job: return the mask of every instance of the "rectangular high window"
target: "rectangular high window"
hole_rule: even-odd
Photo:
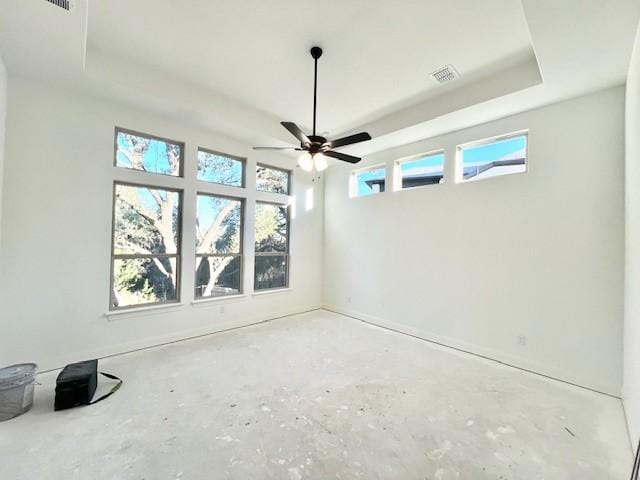
[[[356,197],[366,196],[386,191],[385,190],[386,174],[386,169],[384,165],[377,165],[379,166],[368,167],[363,169],[355,170],[351,173],[350,180],[350,197]]]
[[[245,171],[246,159],[204,149],[199,147],[198,154],[197,179],[202,181],[232,186],[241,187],[245,187]]]
[[[463,182],[474,181],[493,177],[518,173],[523,173],[527,171],[527,133],[520,132],[490,139],[468,143],[457,147],[456,182]]]
[[[114,310],[138,306],[177,302],[179,298],[180,234],[181,218],[181,191],[144,185],[128,184],[116,182],[114,187],[110,309]]]
[[[396,161],[394,179],[396,183],[395,190],[411,189],[417,187],[442,183],[444,175],[444,166],[445,156],[443,151],[438,151],[409,158]]]
[[[115,135],[115,153],[114,166],[158,174],[173,176],[182,176],[184,152],[184,143],[123,129],[116,128]]]
[[[291,172],[288,170],[278,168],[261,164],[257,164],[256,171],[256,190],[266,192],[277,193],[287,195],[290,193]]]
[[[242,248],[243,226],[243,200],[234,198],[207,194],[197,194],[196,244],[196,268],[195,298],[216,297],[242,293]]]
[[[254,281],[254,291],[288,287],[289,281],[289,214],[288,205],[263,202],[256,202],[255,213],[255,258]]]

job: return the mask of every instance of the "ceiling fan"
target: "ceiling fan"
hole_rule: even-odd
[[[346,154],[334,151],[333,149],[365,141],[371,140],[371,136],[367,133],[363,132],[337,139],[332,141],[322,136],[316,135],[317,78],[318,60],[323,52],[320,47],[315,46],[311,48],[310,53],[314,60],[314,87],[313,110],[313,131],[312,135],[306,135],[294,122],[281,122],[281,125],[285,128],[300,141],[300,147],[252,147],[256,150],[293,150],[305,152],[298,158],[298,165],[306,171],[313,171],[314,165],[318,172],[326,169],[328,165],[326,156],[354,164],[359,162],[361,158]]]

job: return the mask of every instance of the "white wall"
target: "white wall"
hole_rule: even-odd
[[[44,369],[60,366],[71,361],[114,353],[320,307],[321,302],[322,232],[322,185],[298,169],[294,173],[293,193],[301,200],[307,188],[315,187],[315,208],[308,212],[299,201],[291,230],[291,291],[251,296],[239,299],[192,305],[194,277],[194,242],[189,242],[189,225],[194,225],[196,184],[195,177],[196,148],[200,146],[248,157],[247,214],[251,216],[253,200],[269,196],[254,192],[255,160],[291,167],[296,163],[287,157],[258,155],[247,146],[209,132],[190,128],[177,122],[137,111],[109,101],[66,91],[10,75],[6,148],[3,229],[4,240],[0,254],[0,364],[36,360]],[[116,125],[186,142],[185,182],[169,177],[161,179],[169,185],[184,186],[184,232],[182,305],[143,314],[132,313],[107,318],[104,314],[108,310],[112,192],[114,178],[137,181],[149,178],[150,174],[113,168],[114,129]],[[253,258],[251,250],[253,235],[252,229],[245,238],[245,289],[252,284]]]
[[[625,310],[624,339],[624,381],[623,398],[632,442],[637,442],[640,435],[640,28],[639,28],[631,60],[626,93],[626,243]]]
[[[408,191],[390,192],[349,200],[348,179],[351,168],[346,165],[330,168],[325,179],[325,208],[324,303],[331,309],[619,396],[622,380],[623,253],[623,152],[624,90],[619,87],[369,156],[362,165],[387,164],[387,186],[394,159],[440,148],[446,149],[446,183]],[[529,128],[529,173],[461,184],[453,184],[456,144]],[[527,346],[518,345],[517,336],[526,335]]]
[[[4,159],[5,141],[5,126],[7,102],[7,72],[2,58],[0,56],[0,248],[2,243],[2,208],[3,186]]]

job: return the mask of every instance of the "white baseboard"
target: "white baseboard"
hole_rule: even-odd
[[[68,364],[84,360],[95,358],[99,359],[116,355],[130,353],[135,351],[159,346],[180,341],[184,341],[233,329],[251,326],[295,315],[322,309],[320,305],[314,305],[307,308],[301,307],[282,314],[268,314],[248,319],[225,321],[218,321],[206,327],[175,332],[163,335],[145,338],[97,349],[90,349],[86,351],[67,354],[39,361],[40,373],[59,369]]]
[[[325,304],[323,308],[329,311],[351,317],[364,322],[422,339],[442,346],[451,348],[539,375],[617,398],[621,399],[621,390],[619,386],[614,384],[603,383],[594,379],[580,376],[554,366],[537,362],[527,358],[512,355],[504,352],[432,333],[425,329],[419,329],[351,309],[332,304]]]

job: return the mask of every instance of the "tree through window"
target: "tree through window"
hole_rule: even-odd
[[[123,129],[116,129],[115,166],[124,168],[172,176],[182,176],[184,144],[154,136],[139,133]]]
[[[244,187],[245,179],[245,159],[201,148],[198,148],[198,159],[197,179],[203,181],[238,187]]]
[[[243,202],[239,199],[206,194],[198,194],[197,199],[196,239],[196,277],[195,298],[223,296],[242,293],[242,260]]]
[[[259,290],[278,288],[284,288],[288,286],[289,234],[289,221],[288,206],[284,205],[262,202],[256,202],[255,217],[255,256],[254,289]]]
[[[141,185],[125,184],[116,182],[114,188],[114,218],[112,248],[112,276],[110,309],[116,309],[144,305],[172,302],[178,301],[180,252],[181,192],[174,190]]]

